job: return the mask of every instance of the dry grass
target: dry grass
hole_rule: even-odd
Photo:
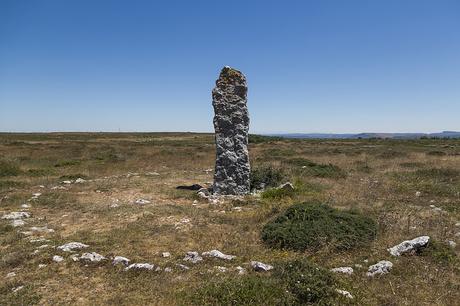
[[[217,275],[213,267],[218,265],[230,268],[240,265],[247,268],[250,259],[270,263],[303,257],[325,268],[363,264],[351,277],[336,276],[355,297],[354,303],[364,305],[456,305],[460,297],[460,280],[458,259],[446,260],[432,254],[391,258],[386,249],[401,241],[421,235],[428,235],[441,244],[458,239],[455,235],[460,229],[454,225],[460,221],[460,140],[391,141],[387,140],[307,140],[259,142],[250,146],[252,166],[272,165],[283,168],[302,191],[280,198],[248,198],[238,201],[227,201],[216,206],[200,200],[196,204],[193,193],[174,189],[176,185],[211,182],[214,160],[213,135],[177,133],[139,134],[4,134],[0,135],[0,157],[20,168],[13,175],[0,177],[0,214],[16,211],[36,192],[44,193],[36,200],[30,201],[32,217],[23,228],[11,228],[8,221],[0,220],[0,270],[2,281],[0,288],[0,305],[32,304],[49,305],[73,304],[82,305],[122,304],[177,305],[179,292],[191,292],[222,276]],[[260,231],[266,223],[292,204],[316,199],[340,209],[356,209],[374,218],[379,226],[377,237],[370,247],[341,252],[326,248],[308,253],[268,249],[261,242]],[[41,243],[31,243],[19,231],[46,225],[56,232],[33,235],[46,237],[55,246],[71,241],[80,241],[91,246],[89,250],[108,256],[121,255],[138,262],[148,262],[175,269],[172,273],[157,272],[129,273],[108,264],[86,266],[68,259],[60,265],[51,261],[52,256],[61,253],[53,248],[45,248],[32,255]],[[192,266],[189,271],[180,271],[174,264],[181,263],[185,252],[195,250],[201,252],[215,248],[238,257],[231,263],[208,260]],[[319,165],[335,165],[346,176],[321,177],[302,172],[287,160],[305,158]],[[370,280],[365,276],[366,260],[371,264],[383,259],[389,259],[395,264],[392,273]],[[95,181],[67,186],[65,190],[50,190],[66,178],[82,176]],[[132,203],[139,198],[151,200],[151,204],[140,206]],[[172,253],[171,258],[161,258],[161,251]],[[238,277],[234,271],[229,271],[224,277]],[[429,205],[435,205],[445,212],[435,212]],[[22,285],[23,289],[14,294],[11,290]],[[4,277],[11,272],[17,273],[15,277]],[[117,202],[118,208],[109,207]],[[48,265],[39,269],[38,264]],[[243,207],[240,212],[234,206]]]

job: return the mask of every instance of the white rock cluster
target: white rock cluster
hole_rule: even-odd
[[[212,257],[220,259],[229,260],[231,260],[237,256],[231,255],[227,255],[223,253],[218,250],[210,250],[212,251],[204,252],[203,251],[202,256],[208,257]]]
[[[351,267],[337,267],[339,268],[335,268],[331,269],[331,272],[338,273],[346,274],[351,275],[353,274],[353,268]]]
[[[65,252],[72,252],[73,250],[85,248],[89,247],[88,245],[78,242],[70,242],[63,245],[57,247],[57,249],[61,250]]]

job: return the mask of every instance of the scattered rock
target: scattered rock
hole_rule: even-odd
[[[79,257],[80,261],[98,262],[99,262],[106,259],[105,257],[95,252],[90,252],[92,253],[83,253],[81,257],[80,258]]]
[[[346,291],[347,290],[336,289],[336,292],[346,297],[346,298],[353,299],[353,297],[350,292]]]
[[[171,271],[172,273],[172,268],[168,267],[167,266],[164,270],[164,272],[170,273]]]
[[[23,286],[20,286],[13,288],[12,291],[13,292],[15,293],[23,289],[25,287]]]
[[[250,193],[250,170],[248,146],[249,119],[247,105],[247,86],[245,76],[239,71],[226,66],[221,71],[220,75],[212,92],[214,112],[215,112],[214,121],[216,148],[216,162],[213,189],[213,193],[219,195],[242,195]]]
[[[341,273],[351,275],[353,274],[353,268],[351,267],[337,267],[339,268],[335,268],[331,269],[332,272],[337,273]]]
[[[420,197],[421,196],[421,192],[420,191],[416,191],[415,195],[416,197]]]
[[[130,261],[128,258],[120,256],[115,256],[113,259],[112,263],[113,265],[122,264],[126,266],[128,266]]]
[[[163,258],[167,258],[171,256],[172,255],[168,252],[163,252],[162,255]]]
[[[58,255],[54,255],[52,259],[54,261],[58,263],[64,261],[64,258],[63,257]]]
[[[20,212],[12,212],[3,216],[2,215],[2,219],[11,220],[15,220],[19,219],[28,218],[30,217],[30,214],[28,212],[24,212],[22,211]]]
[[[246,274],[246,269],[242,268],[244,267],[238,266],[235,268],[237,270],[239,275],[241,275]]]
[[[134,263],[136,264],[132,264],[125,268],[125,270],[152,270],[154,269],[154,265],[147,263]]]
[[[65,252],[70,252],[76,249],[80,249],[89,247],[88,245],[78,242],[71,242],[57,247],[57,249],[59,249]]]
[[[360,264],[355,264],[355,266],[354,264],[355,268],[356,268],[360,269],[364,267]]]
[[[40,264],[39,263],[38,268],[43,268],[47,266],[46,264]]]
[[[77,178],[75,181],[75,183],[85,183],[86,181],[86,180],[81,178]]]
[[[390,261],[382,260],[375,264],[370,266],[368,269],[367,276],[369,277],[373,277],[377,275],[388,274],[393,266],[393,265]]]
[[[39,232],[50,233],[54,232],[54,229],[50,229],[46,226],[42,226],[44,227],[32,227],[29,229],[33,232]]]
[[[22,203],[21,208],[25,208],[26,209],[31,207],[31,205],[27,204],[23,204]]]
[[[203,259],[199,254],[199,253],[194,251],[190,251],[186,253],[186,255],[183,260],[185,261],[189,261],[193,263],[196,263],[202,261]]]
[[[23,226],[25,225],[25,221],[24,221],[21,219],[13,219],[12,224],[13,227],[18,227]]]
[[[404,241],[397,245],[393,247],[388,249],[391,255],[395,256],[399,256],[405,253],[410,252],[417,252],[428,244],[430,237],[428,236],[421,236],[410,240],[408,240]]]
[[[176,266],[177,266],[181,269],[185,271],[186,270],[188,270],[191,269],[187,266],[182,264],[176,264]]]
[[[203,251],[202,256],[208,257],[212,257],[227,260],[231,260],[237,256],[229,255],[227,255],[223,253],[218,250],[210,250],[212,251],[204,252]]]
[[[279,189],[287,191],[293,191],[294,189],[294,187],[292,183],[288,182],[287,182],[283,184],[276,188]]]
[[[455,241],[450,240],[449,239],[448,244],[451,248],[456,248],[457,244]]]
[[[227,272],[228,269],[226,267],[220,266],[215,266],[214,269],[221,273],[223,273]]]
[[[72,181],[70,180],[66,180],[62,181],[62,184],[72,184]]]
[[[140,205],[150,204],[151,202],[149,200],[143,199],[139,199],[137,200],[133,203]]]
[[[259,272],[263,272],[268,271],[273,269],[273,266],[256,261],[251,261],[251,266],[255,271]]]
[[[11,272],[7,274],[6,277],[6,278],[10,278],[16,276],[16,273],[15,272]]]
[[[74,254],[69,257],[73,260],[72,261],[76,262],[79,261],[80,257],[79,259],[79,254]]]

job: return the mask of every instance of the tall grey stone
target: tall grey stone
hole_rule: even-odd
[[[238,70],[226,66],[222,69],[219,77],[216,81],[216,87],[212,90],[213,105],[215,114],[214,119],[216,150],[216,160],[213,189],[214,194],[223,195],[241,195],[249,193],[250,189],[250,169],[248,147],[249,119],[247,105],[247,85],[245,76]]]

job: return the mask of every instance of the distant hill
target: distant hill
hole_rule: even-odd
[[[460,138],[460,132],[454,131],[445,131],[437,133],[369,133],[347,134],[320,133],[297,133],[275,134],[270,134],[266,136],[274,136],[288,138],[294,138],[317,139],[368,139],[372,138],[393,139],[419,139],[423,137],[434,138],[432,137],[441,138]]]

